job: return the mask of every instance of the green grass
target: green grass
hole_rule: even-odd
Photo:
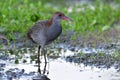
[[[84,34],[84,36],[87,36],[88,33],[92,33],[95,31],[97,31],[101,33],[105,31],[106,30],[108,30],[113,27],[114,24],[120,25],[120,4],[119,0],[116,1],[115,4],[119,5],[115,7],[113,6],[112,6],[106,2],[107,3],[101,3],[100,0],[97,0],[93,2],[95,3],[81,4],[75,3],[71,5],[72,4],[67,4],[66,1],[62,0],[61,2],[58,2],[55,0],[52,1],[48,0],[48,2],[44,0],[6,0],[1,0],[0,3],[0,33],[4,34],[9,38],[7,39],[12,40],[16,39],[16,35],[19,35],[16,33],[20,33],[22,36],[20,37],[24,37],[27,31],[36,21],[45,19],[49,19],[53,13],[57,11],[61,11],[65,13],[65,14],[73,19],[73,22],[70,24],[66,23],[68,22],[63,21],[62,25],[65,26],[62,28],[66,31],[67,30],[73,30],[77,33],[75,34]],[[69,13],[68,9],[72,8],[72,11],[70,12]],[[115,23],[116,22],[118,23]]]

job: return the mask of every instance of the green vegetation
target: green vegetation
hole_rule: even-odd
[[[71,0],[0,0],[0,34],[4,34],[9,40],[10,41],[16,41],[16,39],[22,39],[27,36],[26,35],[27,30],[36,22],[39,20],[42,20],[49,19],[54,12],[59,11],[63,12],[66,15],[70,17],[73,21],[72,23],[68,23],[65,21],[62,22],[64,33],[67,33],[67,31],[71,30],[75,32],[75,36],[74,34],[71,39],[76,40],[71,44],[83,45],[85,42],[88,47],[89,47],[89,44],[93,46],[91,47],[97,47],[95,46],[101,44],[106,44],[110,42],[111,41],[115,42],[114,39],[118,40],[119,38],[120,40],[120,28],[117,26],[120,26],[120,0],[93,0],[93,2],[90,2],[83,4],[79,2],[74,2]],[[78,62],[81,62],[85,60],[91,60],[95,61],[90,63],[90,64],[99,61],[100,61],[101,64],[103,62],[104,64],[110,60],[114,62],[115,61],[114,59],[120,60],[120,51],[116,52],[112,54],[113,57],[111,59],[111,55],[102,54],[104,53],[102,53],[90,55],[91,56],[87,55],[87,56],[83,53],[82,52],[78,55],[75,57],[79,60],[80,59]],[[20,61],[24,54],[21,55],[21,53],[27,53],[27,49],[21,51],[17,50],[13,50],[9,51],[10,54],[18,57],[15,57],[15,62],[16,64],[20,63]],[[59,56],[59,50],[55,52],[55,50],[54,50],[47,52],[49,53],[53,53],[49,55]],[[35,61],[36,59],[36,55],[31,55],[30,58],[31,59],[30,62]],[[25,59],[22,60],[23,63],[27,63],[27,60]],[[79,41],[81,41],[81,43],[77,43],[77,39]],[[8,52],[3,52],[5,53],[4,54],[8,55]],[[32,51],[29,52],[33,53],[36,52],[34,51],[36,50]],[[0,47],[1,49],[3,45],[0,45]],[[82,56],[81,60],[79,57]],[[102,59],[104,59],[104,63],[103,61]]]
[[[113,2],[114,4],[100,2],[100,0],[95,0],[95,2],[93,3],[82,4],[78,3],[70,3],[69,0],[67,1],[61,0],[63,1],[58,2],[57,0],[53,0],[52,2],[49,0],[48,1],[44,0],[5,0],[1,0],[0,3],[0,33],[5,34],[8,38],[9,40],[13,40],[20,37],[24,37],[26,33],[26,32],[36,21],[45,19],[49,19],[54,12],[57,11],[61,11],[73,19],[73,22],[70,24],[63,22],[64,27],[62,28],[65,30],[73,30],[77,33],[75,34],[84,34],[86,37],[88,33],[92,33],[96,31],[99,33],[102,33],[103,31],[111,29],[113,26],[114,28],[114,24],[119,25],[120,23],[120,4],[119,0],[116,0],[116,2]],[[20,36],[17,35],[20,34]]]

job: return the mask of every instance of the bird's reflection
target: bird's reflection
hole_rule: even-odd
[[[44,56],[44,60],[46,60],[44,63],[45,64],[41,64],[44,65],[43,69],[41,68],[40,67],[38,64],[38,74],[33,77],[32,80],[50,80],[47,76],[49,73],[49,59],[47,63],[47,57],[46,58],[45,53],[46,55],[45,50],[44,50],[41,52],[45,54],[43,54]],[[47,68],[48,65],[48,70]],[[40,57],[41,57],[41,56],[40,55]]]

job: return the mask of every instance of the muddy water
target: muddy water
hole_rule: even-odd
[[[117,71],[113,68],[107,69],[109,70],[105,69],[97,69],[99,68],[89,66],[85,67],[83,64],[77,65],[71,63],[67,63],[63,60],[59,58],[60,59],[55,60],[51,60],[49,64],[50,64],[49,66],[49,70],[48,68],[49,72],[48,77],[52,80],[120,80],[120,74],[116,72]],[[36,72],[37,71],[37,67],[36,67],[32,64],[13,64],[6,66],[5,70],[11,69],[12,67],[12,69],[19,68],[20,70],[23,69],[25,70],[24,74],[23,74],[18,78],[20,79],[16,78],[12,79],[15,80],[32,80],[32,78],[35,74],[33,73],[32,75],[32,72]]]
[[[98,68],[93,65],[94,66],[86,66],[82,63],[75,63],[73,62],[69,63],[71,62],[66,62],[66,61],[65,57],[71,55],[75,54],[74,53],[74,52],[69,50],[65,50],[61,49],[60,52],[62,54],[58,55],[62,57],[56,58],[58,57],[55,58],[51,57],[53,58],[50,57],[48,61],[49,61],[49,62],[47,66],[47,71],[49,71],[49,74],[45,74],[52,80],[120,80],[120,72],[116,72],[118,71],[113,67],[109,68],[110,69],[102,68]],[[14,61],[15,57],[13,55],[12,58],[6,58],[8,57],[2,58],[0,60],[0,80],[32,80],[32,79],[37,73],[37,67],[35,62],[30,63],[30,51],[26,51],[28,52],[21,57],[24,58],[28,61],[26,63],[22,63],[22,61],[19,62],[19,64],[15,64]],[[41,58],[43,63],[41,65],[43,70],[44,66],[44,62],[43,58]],[[37,50],[37,48],[34,49]],[[21,60],[23,59],[18,59]],[[28,48],[27,50],[29,50]]]
[[[113,68],[107,69],[109,70],[103,69],[99,69],[94,67],[88,66],[86,67],[82,64],[78,65],[80,66],[74,64],[68,63],[64,62],[66,61],[60,60],[56,60],[58,61],[52,61],[50,65],[51,66],[50,68],[50,72],[51,72],[49,76],[50,79],[53,80],[118,80],[120,79],[119,75],[120,77],[120,74],[116,73],[116,70]],[[119,77],[114,76],[116,75]]]
[[[86,67],[82,64],[78,66],[78,65],[73,64],[69,63],[67,63],[63,60],[59,59],[55,60],[50,61],[49,70],[49,72],[48,77],[52,80],[120,80],[120,74],[116,72],[117,71],[113,68],[107,69],[109,70],[104,69],[100,69],[93,67],[90,66]],[[37,71],[37,67],[34,67],[34,65],[26,64],[20,64],[18,65],[12,65],[7,67],[7,69],[10,68],[15,68],[24,69],[25,71],[25,73],[35,72]],[[35,75],[23,75],[18,79],[21,80],[32,80],[32,77]]]

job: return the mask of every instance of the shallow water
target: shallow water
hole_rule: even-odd
[[[116,72],[118,71],[113,67],[109,68],[110,69],[102,68],[98,68],[94,66],[85,66],[84,64],[80,63],[78,64],[73,62],[69,63],[71,62],[66,62],[64,57],[69,55],[73,55],[75,53],[69,50],[63,50],[63,49],[59,52],[61,52],[61,57],[53,59],[54,58],[49,58],[49,62],[47,66],[47,71],[49,71],[49,74],[45,74],[52,80],[120,80],[120,72]],[[27,63],[14,64],[13,60],[0,60],[0,64],[3,64],[1,68],[3,68],[0,71],[0,80],[33,80],[31,79],[36,75],[37,71],[37,67],[35,62],[31,63],[30,62],[30,54],[28,53],[24,55],[24,59],[25,58],[27,59]],[[8,74],[6,73],[10,72],[10,74],[7,75],[10,76],[14,73],[14,74],[11,79],[10,78],[8,79],[6,74]],[[43,63],[41,64],[42,68],[42,70],[44,66],[43,57],[42,60]],[[11,69],[11,72],[10,71]]]
[[[116,72],[116,68],[115,70],[113,67],[107,70],[108,69],[100,69],[95,67],[87,66],[82,65],[84,64],[76,65],[73,63],[66,62],[60,58],[59,59],[53,60],[50,61],[49,66],[49,71],[48,78],[50,78],[52,80],[120,80],[120,73]],[[37,71],[37,67],[33,66],[35,65],[29,64],[16,64],[18,65],[12,64],[14,65],[10,65],[6,67],[6,69],[15,68],[24,69],[25,71],[25,73],[35,72]],[[32,80],[32,77],[35,75],[22,75],[19,80]]]
[[[89,66],[85,67],[83,64],[77,65],[69,63],[64,62],[66,61],[60,60],[56,60],[58,61],[52,61],[50,65],[50,75],[48,77],[52,80],[110,80],[115,79],[115,75],[120,75],[120,74],[117,74],[115,69],[113,68],[107,69],[109,70],[104,69],[100,69],[93,67]],[[120,79],[120,77],[116,77],[116,80]]]

